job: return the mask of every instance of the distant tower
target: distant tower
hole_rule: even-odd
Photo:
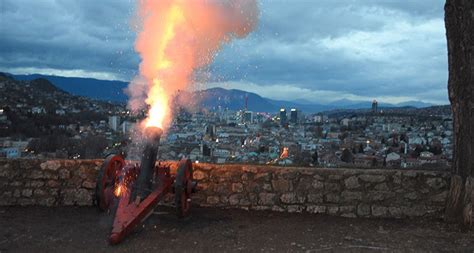
[[[298,119],[298,113],[297,109],[293,108],[292,110],[291,108],[290,115],[290,122],[294,123],[295,124],[297,123]]]
[[[375,100],[373,100],[372,105],[372,113],[374,113],[374,114],[378,112],[378,102]]]
[[[280,125],[282,125],[282,126],[286,124],[287,122],[287,115],[286,110],[285,108],[281,108],[280,111]]]
[[[245,106],[244,110],[247,111],[248,109],[248,94],[245,94]]]

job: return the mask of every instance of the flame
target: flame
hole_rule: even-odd
[[[153,84],[150,90],[146,103],[150,105],[149,115],[144,126],[148,127],[152,126],[156,127],[163,128],[163,123],[169,111],[168,105],[169,101],[162,84],[162,80],[156,78],[152,80]],[[158,55],[156,60],[155,67],[158,71],[165,69],[170,68],[172,64],[171,60],[166,57],[165,51],[170,41],[175,37],[175,27],[184,21],[184,18],[182,10],[179,6],[173,5],[170,10],[164,23],[166,24],[162,38],[158,43]]]
[[[122,187],[123,188],[124,187],[120,184],[115,188],[114,193],[114,195],[117,197],[121,196],[121,195],[123,191]]]
[[[288,158],[289,154],[289,149],[288,147],[284,147],[280,156],[280,159],[283,159]]]
[[[165,130],[170,122],[171,114],[170,104],[172,96],[179,90],[186,90],[192,82],[193,72],[210,64],[223,43],[229,42],[234,37],[244,37],[254,28],[258,14],[255,0],[233,0],[219,1],[197,0],[190,1],[182,0],[138,0],[138,20],[140,29],[135,45],[135,49],[141,55],[140,74],[130,84],[127,91],[130,97],[129,106],[134,112],[148,106],[148,115],[144,122],[145,127],[155,126]]]

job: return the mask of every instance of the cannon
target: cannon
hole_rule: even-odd
[[[195,192],[197,183],[193,179],[193,169],[191,160],[184,158],[179,161],[176,172],[173,176],[170,171],[170,166],[160,163],[156,164],[156,158],[159,147],[159,143],[162,133],[162,129],[155,127],[148,127],[144,130],[145,142],[140,164],[126,163],[123,155],[109,155],[104,161],[99,172],[96,188],[95,196],[97,208],[101,211],[106,211],[113,215],[113,222],[111,232],[109,238],[109,243],[113,244],[117,244],[123,240],[133,229],[147,218],[167,193],[174,193],[174,204],[177,216],[180,218],[186,217],[189,213],[191,205],[191,193]]]

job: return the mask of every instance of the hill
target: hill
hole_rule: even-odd
[[[346,99],[337,100],[326,104],[311,102],[306,100],[296,101],[289,101],[277,100],[266,98],[254,93],[236,89],[211,88],[209,89],[197,91],[192,94],[192,98],[200,101],[200,104],[205,108],[211,109],[220,107],[235,110],[243,109],[245,106],[245,97],[248,96],[248,109],[253,111],[262,112],[276,112],[281,108],[296,108],[307,113],[311,113],[339,109],[366,109],[371,108],[372,101],[358,101]],[[11,75],[18,80],[26,80],[30,81],[36,79],[47,80],[59,89],[74,95],[107,101],[120,102],[125,103],[127,100],[127,96],[124,91],[128,84],[127,82],[102,80],[87,78],[64,77],[34,74],[32,75]],[[433,105],[419,101],[410,101],[397,104],[384,103],[383,101],[378,101],[379,108],[406,107],[421,108]],[[43,87],[46,89],[51,89],[51,87]]]

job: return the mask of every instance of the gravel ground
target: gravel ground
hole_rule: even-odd
[[[192,216],[184,220],[178,220],[169,208],[161,207],[139,228],[120,244],[115,246],[108,245],[106,240],[109,230],[110,218],[104,214],[99,214],[93,207],[65,207],[53,208],[31,207],[0,207],[0,252],[158,252],[232,252],[236,251],[251,252],[424,252],[454,251],[459,252],[474,252],[474,232],[462,233],[453,225],[446,224],[439,220],[418,219],[414,220],[356,219],[306,214],[293,214],[257,211],[229,210],[198,208],[192,209]]]

